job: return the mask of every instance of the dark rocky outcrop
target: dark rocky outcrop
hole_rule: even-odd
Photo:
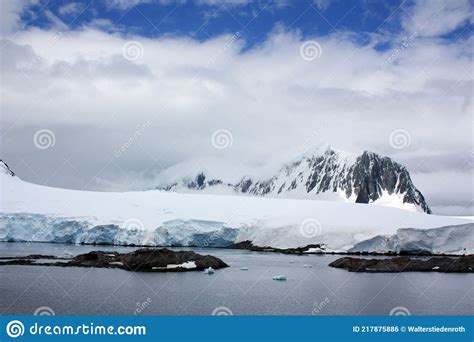
[[[84,254],[78,255],[70,259],[44,255],[32,255],[21,257],[4,257],[0,258],[0,265],[24,265],[47,266],[72,267],[118,268],[134,272],[172,272],[202,270],[209,268],[218,269],[227,267],[229,266],[220,259],[210,255],[203,255],[190,251],[173,251],[165,248],[161,249],[143,248],[130,253],[123,253],[103,251],[94,251]],[[196,266],[191,268],[178,266],[192,261]],[[39,259],[48,259],[57,260],[57,262],[35,262]]]
[[[382,272],[434,272],[457,273],[474,273],[474,255],[466,255],[468,256],[450,257],[433,257],[429,258],[411,257],[399,257],[379,259],[368,259],[349,257],[342,257],[329,264],[330,267],[346,269],[351,272],[365,272],[369,273]]]
[[[255,246],[250,240],[246,240],[241,242],[233,244],[225,248],[235,249],[239,249],[260,252],[272,252],[286,254],[321,254],[326,253],[324,248],[326,248],[324,244],[310,244],[304,247],[288,248],[285,249],[266,246]],[[318,252],[309,252],[310,249],[318,249]]]
[[[387,157],[381,157],[377,154],[366,151],[356,159],[356,163],[350,168],[349,177],[354,186],[352,190],[348,183],[345,186],[348,197],[353,193],[357,196],[356,203],[367,203],[375,201],[380,198],[382,191],[386,191],[389,195],[396,194],[404,194],[403,203],[410,203],[414,204],[427,213],[432,213],[423,196],[414,185],[406,168]]]

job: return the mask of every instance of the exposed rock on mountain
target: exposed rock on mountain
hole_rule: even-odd
[[[11,170],[7,164],[1,159],[0,160],[0,173],[6,174],[13,177],[14,176],[15,176],[14,172],[12,171]]]
[[[383,157],[371,152],[366,151],[359,156],[353,156],[330,149],[315,153],[307,154],[283,167],[270,178],[242,177],[238,184],[232,184],[224,180],[225,176],[209,178],[204,172],[200,172],[194,177],[184,178],[157,188],[169,191],[215,189],[224,187],[232,189],[237,193],[260,196],[313,199],[321,198],[359,203],[374,203],[413,209],[431,214],[431,210],[420,191],[415,187],[406,168],[387,157]]]

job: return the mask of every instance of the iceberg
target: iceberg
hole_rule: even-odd
[[[211,267],[210,267],[204,270],[205,275],[206,274],[210,274],[208,275],[214,274],[215,270]]]

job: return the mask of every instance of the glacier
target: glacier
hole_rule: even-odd
[[[96,225],[90,221],[82,219],[64,218],[36,214],[13,213],[15,214],[0,214],[0,241],[15,242],[46,242],[76,244],[96,244],[119,245],[152,246],[182,246],[205,247],[227,247],[236,241],[239,231],[235,228],[230,228],[218,222],[194,220],[183,221],[179,220],[167,221],[152,231],[134,228],[130,229],[123,228],[116,224]]]
[[[388,207],[328,201],[200,194],[183,194],[158,190],[126,192],[100,192],[63,189],[44,186],[25,182],[13,173],[5,164],[0,162],[0,241],[46,242],[125,245],[224,247],[237,242],[250,241],[257,246],[269,246],[277,248],[290,248],[306,246],[310,244],[325,244],[327,251],[349,251],[355,247],[372,251],[380,247],[373,244],[357,245],[363,241],[382,236],[389,236],[397,233],[397,229],[409,227],[423,232],[429,229],[448,226],[473,232],[474,226],[471,219],[440,216]],[[450,251],[466,245],[461,241],[447,239],[431,250],[442,253],[444,243]],[[433,240],[433,232],[425,237]]]
[[[461,225],[449,226],[431,229],[425,229],[403,228],[397,230],[395,234],[388,236],[377,236],[367,240],[358,243],[348,252],[360,252],[369,251],[381,253],[402,253],[406,252],[420,254],[424,253],[431,254],[474,254],[474,223]]]

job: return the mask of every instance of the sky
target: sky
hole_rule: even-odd
[[[422,192],[435,213],[451,215],[474,215],[473,180],[473,2],[468,0],[360,1],[327,0],[305,1],[195,0],[121,0],[101,1],[5,0],[0,3],[1,108],[0,129],[0,156],[22,179],[44,185],[78,189],[116,191],[152,188],[163,181],[163,174],[185,174],[205,169],[233,180],[245,174],[267,175],[299,154],[320,144],[328,144],[333,148],[357,154],[367,150],[388,156],[407,167],[415,184]]]

